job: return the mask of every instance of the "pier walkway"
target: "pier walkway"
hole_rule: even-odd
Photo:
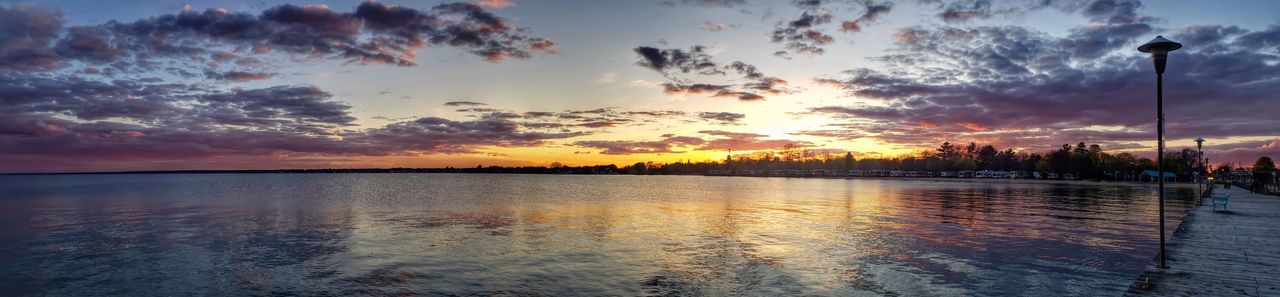
[[[1213,212],[1208,198],[1199,206],[1191,210],[1168,243],[1168,269],[1157,269],[1154,264],[1147,267],[1130,287],[1124,296],[1280,296],[1280,197],[1257,194],[1235,187],[1228,190],[1218,186],[1214,192],[1230,191],[1229,211]]]

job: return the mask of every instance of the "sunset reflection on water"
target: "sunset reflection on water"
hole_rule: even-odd
[[[148,175],[0,176],[2,222],[0,256],[5,277],[0,289],[21,294],[81,295],[87,292],[130,295],[255,294],[343,295],[356,294],[674,295],[780,294],[899,295],[1089,295],[1121,292],[1154,254],[1156,245],[1155,192],[1152,187],[946,182],[910,180],[865,180],[668,176],[581,176],[397,174],[186,174]],[[1192,190],[1171,190],[1170,219],[1174,227],[1192,201]]]

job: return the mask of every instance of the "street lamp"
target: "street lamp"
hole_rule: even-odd
[[[1159,223],[1160,229],[1159,268],[1169,268],[1166,264],[1165,238],[1164,187],[1164,136],[1164,124],[1162,106],[1162,77],[1166,68],[1167,54],[1182,47],[1179,43],[1158,36],[1149,42],[1138,47],[1138,51],[1151,54],[1157,77],[1157,136],[1158,140],[1157,171],[1159,178],[1158,200],[1159,204]]]
[[[1199,198],[1203,198],[1203,179],[1198,176],[1205,173],[1204,168],[1202,148],[1202,144],[1205,140],[1199,137],[1195,141],[1197,144],[1197,157],[1198,167],[1199,167],[1196,171],[1197,180],[1198,188],[1198,192]],[[1202,199],[1198,200],[1202,202]]]

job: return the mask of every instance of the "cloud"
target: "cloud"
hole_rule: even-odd
[[[511,7],[515,6],[514,0],[473,0],[469,3],[471,3],[478,6],[490,8],[494,8],[498,9]]]
[[[724,112],[700,112],[697,116],[701,119],[725,125],[734,125],[739,124],[740,121],[746,117],[745,115],[740,113]]]
[[[628,111],[622,113],[629,115],[641,115],[661,118],[668,117],[674,117],[683,116],[688,113],[682,111],[660,110],[654,110],[652,111]]]
[[[628,85],[635,87],[654,89],[663,89],[663,83],[638,79],[634,80],[628,81]]]
[[[689,146],[700,145],[707,142],[700,138],[688,136],[667,136],[660,140],[652,141],[627,141],[623,140],[607,141],[582,141],[574,142],[573,145],[578,146],[599,149],[601,154],[612,155],[646,154],[665,153],[683,153],[675,149]]]
[[[892,2],[877,2],[873,0],[849,1],[797,0],[792,3],[802,11],[795,19],[779,21],[770,33],[770,42],[783,44],[786,50],[774,52],[774,55],[786,59],[791,59],[791,53],[815,55],[825,54],[825,47],[836,42],[836,37],[826,33],[827,27],[837,17],[834,11],[843,10],[861,9],[862,13],[852,20],[840,22],[838,29],[843,32],[852,33],[862,31],[865,26],[874,22],[884,15],[890,12],[894,6]],[[844,5],[855,6],[858,8],[830,8],[831,5]]]
[[[718,32],[731,27],[736,28],[736,25],[729,25],[721,23],[714,23],[709,21],[705,21],[701,24],[700,28],[704,30],[714,32]]]
[[[0,5],[0,69],[31,70],[46,70],[56,68],[62,64],[61,58],[48,47],[51,43],[61,32],[64,21],[62,13],[42,7],[18,4],[12,4],[8,9]]]
[[[171,127],[130,124],[110,121],[76,122],[32,115],[19,117],[4,117],[0,131],[0,151],[6,151],[5,157],[48,160],[64,163],[86,160],[105,163],[129,160],[188,160],[243,156],[269,156],[275,158],[283,155],[304,156],[369,156],[472,153],[480,153],[482,148],[495,146],[502,147],[540,146],[551,140],[587,135],[582,132],[551,133],[527,131],[515,122],[499,119],[484,119],[461,121],[432,117],[393,123],[378,128],[346,131],[332,135],[284,129],[267,129],[260,126],[238,127],[234,119],[219,128],[192,125]],[[293,110],[301,118],[325,118],[322,113]],[[0,170],[13,170],[5,165]]]
[[[594,82],[597,84],[602,84],[616,82],[618,75],[616,72],[605,72],[600,75]]]
[[[273,75],[269,73],[238,71],[217,72],[213,71],[206,71],[205,76],[210,79],[217,80],[221,80],[237,82],[243,82],[259,80],[265,80],[271,78]]]
[[[887,55],[873,59],[882,66],[849,70],[839,77],[819,79],[819,83],[843,88],[852,96],[871,100],[855,104],[812,107],[809,112],[842,120],[826,129],[801,132],[805,134],[840,138],[867,137],[902,145],[919,145],[976,140],[1032,149],[1053,142],[1109,142],[1117,145],[1154,139],[1153,72],[1148,59],[1131,53],[1136,45],[1149,36],[1151,18],[1135,14],[1138,4],[1124,1],[1098,1],[1080,11],[1092,20],[1060,37],[1019,27],[1004,26],[905,28],[895,34],[895,48]],[[1167,138],[1188,139],[1201,135],[1228,136],[1275,136],[1280,107],[1265,100],[1280,90],[1280,53],[1271,48],[1253,48],[1247,36],[1266,36],[1276,28],[1253,32],[1239,27],[1200,25],[1180,29],[1167,36],[1176,40],[1194,40],[1196,44],[1170,55],[1170,72],[1165,75],[1165,105]]]
[[[332,95],[314,86],[277,86],[267,88],[242,90],[238,89],[227,93],[215,93],[199,97],[198,101],[204,102],[205,106],[195,109],[206,113],[218,123],[261,127],[275,121],[289,121],[295,123],[303,122],[334,125],[338,126],[349,125],[356,120],[347,113],[351,106],[331,100]]]
[[[712,56],[707,53],[705,46],[693,46],[689,50],[675,49],[662,49],[645,46],[640,46],[632,50],[642,58],[635,64],[653,70],[671,78],[673,72],[686,73],[695,73],[705,75],[725,74],[713,60]]]
[[[424,117],[417,120],[390,124],[384,127],[369,130],[351,137],[353,142],[373,144],[376,149],[385,151],[423,153],[474,153],[479,146],[514,147],[543,145],[547,140],[567,138],[586,135],[582,132],[550,133],[523,131],[518,123],[509,120],[488,118],[471,121],[458,121],[435,117]]]
[[[890,12],[894,6],[892,2],[875,3],[873,2],[865,2],[865,12],[854,20],[844,21],[841,25],[841,31],[848,32],[860,32],[863,26],[871,22],[878,20],[881,16]]]
[[[1218,145],[1205,146],[1204,153],[1206,158],[1210,158],[1210,163],[1217,164],[1228,162],[1234,162],[1241,163],[1241,166],[1247,167],[1251,166],[1256,159],[1263,156],[1268,156],[1274,159],[1280,157],[1280,138],[1256,141],[1248,141]]]
[[[622,126],[635,126],[646,125],[654,122],[668,120],[690,122],[700,118],[687,112],[672,110],[620,110],[613,107],[581,110],[565,110],[556,112],[548,111],[528,111],[520,112],[507,110],[499,108],[489,108],[473,107],[455,110],[459,112],[468,113],[467,117],[482,119],[491,119],[514,120],[524,128],[543,130],[554,130],[562,132],[580,132],[602,130]]]
[[[797,53],[821,55],[825,53],[823,46],[834,42],[835,38],[814,27],[832,22],[833,16],[830,12],[819,9],[817,5],[812,5],[795,20],[780,22],[771,35],[771,41],[775,43],[784,43],[787,49]]]
[[[354,12],[337,12],[324,5],[302,6],[287,4],[267,8],[257,15],[220,9],[198,11],[188,8],[176,14],[164,14],[130,22],[112,22],[63,28],[62,14],[39,6],[14,5],[10,8],[1,8],[0,39],[5,45],[0,50],[0,69],[54,71],[75,61],[96,65],[111,65],[121,71],[148,72],[158,70],[156,60],[185,62],[187,66],[200,66],[209,56],[216,60],[206,66],[215,69],[225,60],[249,61],[249,57],[283,53],[302,58],[336,59],[350,63],[412,66],[418,49],[428,46],[444,46],[462,49],[486,60],[495,62],[513,58],[529,58],[536,52],[554,52],[554,43],[547,39],[525,35],[526,29],[516,28],[506,20],[470,3],[448,3],[421,10],[366,1],[357,6]]]
[[[987,19],[998,16],[1011,16],[1020,15],[1026,12],[1048,8],[1054,8],[1066,12],[1075,12],[1081,9],[1086,5],[1103,6],[1115,6],[1128,5],[1138,1],[1120,0],[1063,1],[1002,1],[980,0],[960,0],[946,1],[939,0],[935,1],[919,1],[923,3],[933,3],[939,11],[935,16],[946,23],[962,23],[974,20]]]
[[[636,64],[662,74],[673,82],[660,84],[665,93],[674,95],[693,94],[707,94],[712,97],[735,98],[741,101],[759,101],[767,98],[761,94],[774,95],[794,92],[786,87],[787,81],[778,78],[764,75],[755,66],[739,61],[735,61],[727,65],[717,64],[704,46],[693,46],[689,50],[673,49],[662,49],[643,46],[633,49],[641,58]],[[739,84],[724,84],[694,83],[682,77],[678,74],[694,73],[706,76],[717,75],[726,75],[731,71],[739,75],[747,82]]]
[[[741,6],[746,4],[746,0],[664,0],[662,3],[669,6],[684,5],[709,6],[710,7],[734,7]]]
[[[709,140],[697,150],[765,150],[780,149],[786,147],[803,147],[812,146],[810,142],[779,139],[762,139],[769,136],[761,134],[733,132],[718,130],[705,130],[698,133],[717,137]]]
[[[970,0],[966,1],[957,1],[949,3],[942,12],[936,15],[941,19],[948,22],[961,22],[968,21],[973,19],[988,18],[993,14],[991,1],[986,0]]]
[[[446,106],[482,106],[487,105],[484,103],[468,101],[450,101],[452,102],[447,102],[443,104]]]

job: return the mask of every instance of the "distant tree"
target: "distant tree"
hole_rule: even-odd
[[[1085,142],[1079,142],[1076,147],[1072,150],[1072,153],[1078,155],[1085,156],[1087,155],[1089,151],[1087,147]]]
[[[852,152],[846,152],[846,153],[844,157],[844,164],[843,169],[848,170],[852,169],[854,166],[854,159],[851,153]]]
[[[1033,154],[1019,153],[1022,156],[1018,157],[1019,163],[1019,169],[1025,171],[1044,171],[1037,168],[1038,163],[1043,160],[1042,156],[1039,154],[1031,153]],[[1047,167],[1047,161],[1046,164]]]
[[[1038,161],[1034,164],[1035,171],[1044,172],[1048,172],[1053,171],[1052,167],[1048,159],[1042,159]]]
[[[1006,171],[1015,170],[1019,170],[1019,163],[1017,159],[1018,155],[1011,149],[1007,149],[1004,151],[1002,151],[997,154],[994,161],[996,169]]]
[[[948,142],[943,142],[941,146],[937,149],[938,155],[941,159],[951,160],[959,157],[960,152],[958,151],[957,147],[953,145]]]
[[[979,167],[975,160],[969,158],[957,159],[952,167],[956,168],[958,170],[975,170]]]
[[[646,164],[643,162],[637,162],[628,168],[628,172],[632,174],[646,174],[647,172]]]
[[[1255,180],[1264,183],[1270,183],[1273,179],[1272,175],[1276,172],[1277,168],[1272,159],[1268,156],[1263,156],[1258,159],[1252,167]]]
[[[1072,170],[1071,146],[1068,144],[1064,144],[1060,150],[1054,151],[1047,156],[1051,169],[1050,171],[1058,173],[1065,173]]]
[[[939,171],[947,169],[947,161],[939,157],[935,156],[923,158],[924,170],[929,171]]]
[[[1156,162],[1148,158],[1140,158],[1135,162],[1135,166],[1137,171],[1148,170],[1156,170]]]
[[[994,162],[996,156],[999,152],[991,145],[984,145],[978,150],[977,154],[977,158],[978,167],[984,170],[990,170],[995,169]]]
[[[1275,171],[1277,168],[1273,160],[1268,156],[1262,156],[1256,160],[1255,164],[1252,166],[1252,170],[1256,172],[1262,172]]]
[[[1123,174],[1133,174],[1136,170],[1137,159],[1131,154],[1126,152],[1124,153],[1120,153],[1108,159],[1106,165],[1105,164],[1106,169],[1115,172],[1119,172]]]
[[[976,143],[972,142],[966,146],[965,149],[965,156],[968,158],[972,159],[976,159],[978,147]]]

